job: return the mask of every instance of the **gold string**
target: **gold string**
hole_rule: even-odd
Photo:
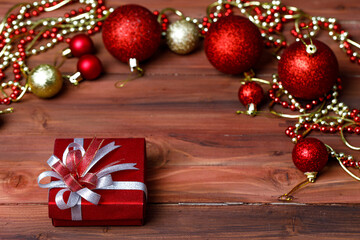
[[[270,85],[271,85],[271,82],[270,81],[258,78],[251,78],[251,81],[253,81],[265,84]]]
[[[136,71],[130,73],[127,79],[125,80],[120,80],[115,83],[115,87],[118,88],[123,88],[126,84],[128,82],[134,80],[143,76],[144,74],[144,70],[141,68],[137,66],[136,68],[135,66]],[[135,73],[136,75],[133,74]]]
[[[291,201],[295,198],[290,194],[294,194],[293,193],[307,185],[307,184],[312,182],[307,179],[302,182],[301,182],[298,184],[292,189],[287,193],[280,196],[278,198],[279,201]]]
[[[63,6],[64,6],[72,1],[73,0],[62,0],[64,1],[60,2],[54,6],[49,7],[44,9],[44,11],[48,12],[53,11],[57,9],[62,7]]]
[[[0,115],[3,114],[13,113],[13,108],[11,107],[12,108],[8,108],[4,110],[0,111]]]
[[[340,135],[342,140],[347,147],[351,149],[356,151],[360,151],[360,147],[356,147],[350,144],[346,139],[344,135],[343,130],[347,127],[354,125],[353,123],[350,123],[343,125],[340,131]]]
[[[350,43],[352,45],[360,49],[360,44],[350,39],[345,40]]]

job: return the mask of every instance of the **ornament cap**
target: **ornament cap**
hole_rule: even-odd
[[[83,77],[82,77],[80,72],[77,72],[72,75],[68,77],[68,79],[73,85],[77,86],[79,83],[80,82],[83,80]]]
[[[139,67],[139,63],[137,59],[135,58],[130,58],[129,60],[129,64],[131,72],[135,72],[137,71]]]
[[[317,49],[315,45],[313,44],[308,44],[310,45],[306,45],[306,52],[310,55],[312,55],[316,53],[317,51]]]
[[[319,172],[305,172],[304,175],[306,175],[308,179],[309,182],[314,183],[317,176],[317,173]]]
[[[257,112],[256,105],[253,103],[249,103],[251,104],[248,104],[247,114],[250,116],[254,116],[253,117],[255,116]]]
[[[62,56],[68,58],[74,57],[73,56],[70,48],[67,48],[62,51]]]

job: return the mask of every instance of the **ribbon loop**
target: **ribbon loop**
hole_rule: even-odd
[[[63,210],[74,207],[77,203],[80,198],[80,197],[78,194],[67,189],[62,189],[56,194],[55,199],[55,201],[59,209]],[[64,199],[64,193],[68,191],[70,191],[70,195],[69,196],[67,204]]]

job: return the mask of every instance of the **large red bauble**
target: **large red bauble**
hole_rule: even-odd
[[[263,41],[260,33],[258,29],[254,24],[244,17],[232,15],[218,19],[218,21],[212,24],[205,38],[205,52],[207,57],[213,66],[219,71],[230,74],[239,74],[248,70],[258,61],[261,55],[263,47]]]
[[[295,146],[292,153],[292,158],[294,163],[297,168],[303,172],[318,172],[323,169],[326,164],[328,160],[328,154],[326,146],[319,140],[315,138],[306,138],[299,141]]]
[[[337,60],[334,54],[330,48],[322,42],[313,39],[313,43],[317,49],[315,53],[311,55],[307,53],[305,44],[301,42],[296,42],[290,45],[283,53],[278,65],[278,74],[284,88],[292,95],[297,98],[308,100],[313,100],[323,96],[331,90],[339,74],[339,69]],[[307,44],[310,44],[310,41],[306,41]]]
[[[256,105],[257,105],[261,102],[264,97],[264,93],[262,88],[258,83],[254,82],[248,82],[244,84],[239,88],[238,95],[240,102],[245,106],[247,106],[252,103]]]
[[[89,54],[81,57],[78,62],[77,67],[78,70],[85,79],[90,80],[97,79],[95,78],[99,77],[103,70],[102,64],[100,60],[94,55]]]
[[[72,55],[76,57],[80,57],[86,54],[89,54],[94,52],[94,45],[91,39],[88,35],[82,34],[78,34],[72,38],[69,44],[69,47],[71,50]]]
[[[130,58],[135,58],[139,61],[145,60],[152,56],[159,47],[161,38],[161,28],[154,14],[142,6],[129,4],[131,5],[124,5],[118,8],[112,13],[109,16],[103,25],[102,34],[104,44],[108,51],[116,58],[127,64]]]

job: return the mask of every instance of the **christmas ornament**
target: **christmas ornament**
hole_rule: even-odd
[[[238,96],[240,101],[243,105],[247,107],[249,116],[250,115],[254,115],[256,113],[257,105],[260,104],[264,97],[264,93],[262,88],[258,83],[251,81],[252,82],[247,82],[240,87],[238,92]]]
[[[118,8],[108,17],[103,26],[102,36],[104,44],[108,51],[116,58],[125,63],[129,63],[129,59],[134,58],[140,61],[146,60],[152,56],[159,47],[161,38],[161,28],[154,15],[147,9],[141,6],[129,4],[131,5],[124,5]]]
[[[205,52],[208,59],[216,69],[222,72],[230,74],[239,74],[252,68],[259,59],[260,58],[263,46],[261,35],[257,27],[246,18],[238,16],[227,16],[220,19],[212,24],[205,38]]]
[[[54,96],[61,90],[63,83],[63,78],[59,70],[53,66],[45,64],[41,64],[33,69],[28,76],[28,83],[32,93],[41,98],[50,98]]]
[[[187,21],[183,19],[170,24],[167,30],[166,35],[166,42],[170,49],[172,51],[178,54],[187,54],[195,50],[199,43],[200,34],[199,29],[194,23]]]
[[[95,79],[99,77],[103,70],[101,61],[94,55],[89,54],[81,57],[78,62],[77,67],[78,70],[85,79],[91,80]]]
[[[328,160],[328,152],[326,146],[322,142],[315,138],[307,138],[299,141],[295,146],[292,153],[292,158],[295,165],[298,169],[305,173],[310,172],[318,172],[322,170],[326,164]]]
[[[71,51],[71,54],[75,57],[80,57],[84,55],[93,53],[95,48],[93,42],[89,36],[85,34],[79,34],[70,39],[69,47]]]
[[[336,57],[330,48],[322,42],[316,40],[310,41],[309,40],[302,42],[296,42],[292,44],[286,49],[282,55],[278,65],[278,74],[284,88],[293,96],[301,99],[312,100],[323,96],[331,90],[339,75],[338,64]]]

